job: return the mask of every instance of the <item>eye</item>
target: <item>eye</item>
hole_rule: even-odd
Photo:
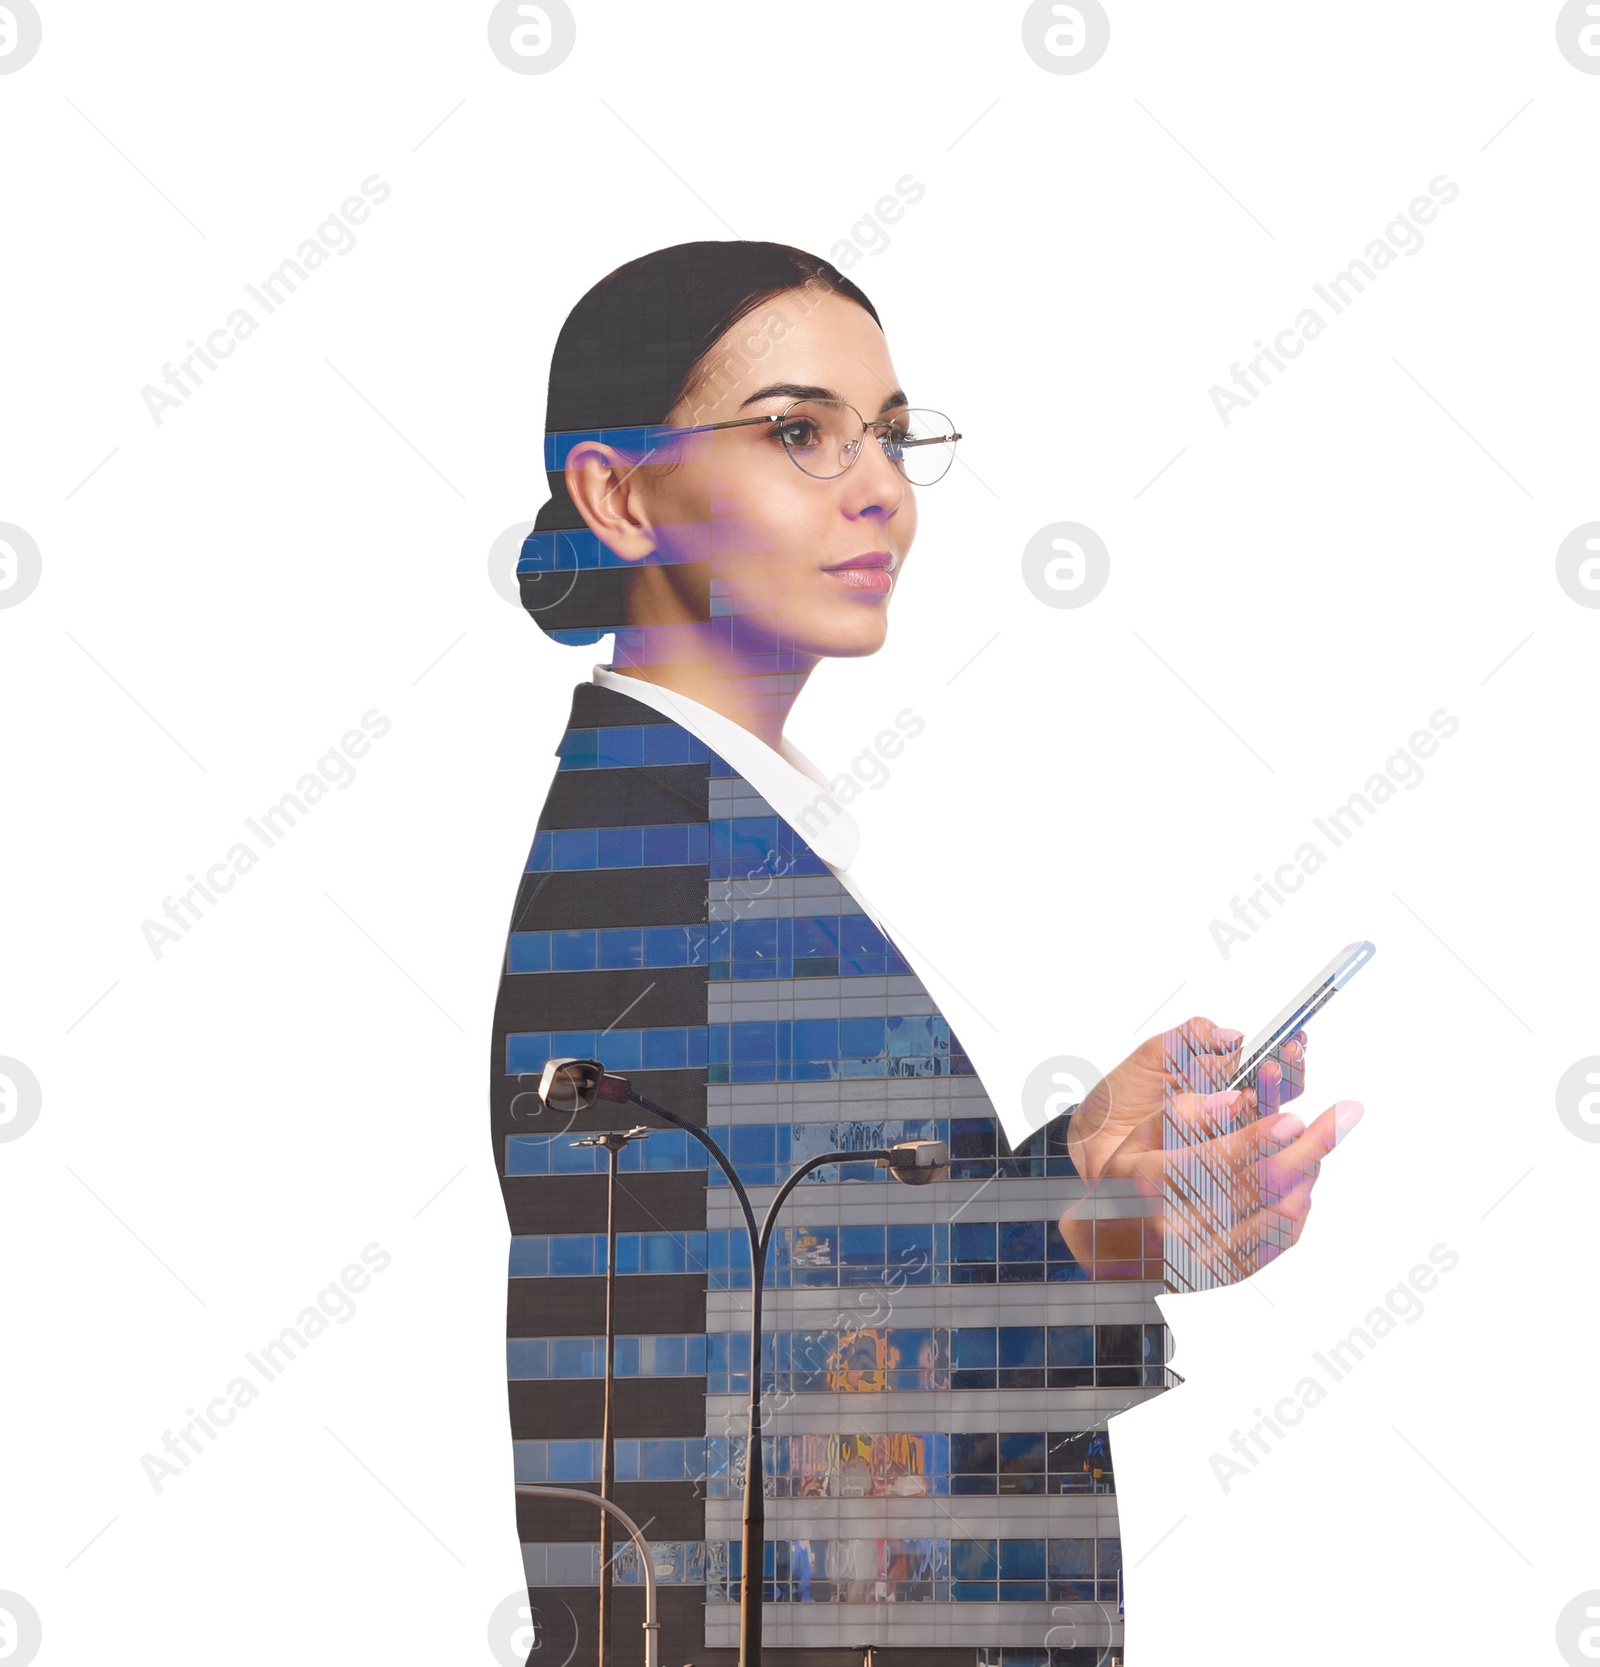
[[[791,449],[814,447],[818,442],[818,426],[813,420],[797,416],[773,427],[782,444]]]

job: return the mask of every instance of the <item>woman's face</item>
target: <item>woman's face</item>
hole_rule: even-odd
[[[887,611],[917,528],[914,489],[889,460],[871,429],[853,465],[831,480],[807,475],[790,457],[774,425],[760,424],[693,436],[671,467],[640,467],[627,476],[630,510],[644,522],[662,562],[642,567],[629,593],[630,626],[671,626],[733,613],[740,620],[732,638],[742,651],[774,647],[805,657],[870,655],[886,640]],[[760,305],[727,332],[703,363],[701,375],[667,419],[673,425],[691,426],[778,413],[800,398],[842,399],[869,421],[906,403],[881,330],[862,306],[834,294],[793,290]]]

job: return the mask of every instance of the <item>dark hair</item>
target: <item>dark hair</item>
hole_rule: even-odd
[[[522,603],[545,632],[562,642],[593,642],[623,623],[626,589],[633,572],[594,539],[565,489],[565,446],[552,444],[549,435],[661,425],[698,378],[714,368],[701,362],[723,334],[765,302],[787,291],[833,292],[856,302],[881,324],[869,298],[829,262],[785,244],[741,240],[689,242],[653,251],[619,267],[594,285],[570,311],[553,349],[546,416],[545,462],[550,494],[522,548],[518,572]]]

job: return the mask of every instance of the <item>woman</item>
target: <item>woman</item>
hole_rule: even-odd
[[[946,416],[911,404],[869,298],[826,262],[781,244],[683,244],[633,260],[596,285],[570,314],[553,353],[545,446],[550,495],[519,563],[524,605],[558,642],[615,640],[612,661],[579,686],[513,919],[495,1024],[494,1137],[516,1247],[508,1308],[513,1435],[527,1480],[568,1440],[598,1435],[590,1341],[602,1330],[594,1279],[560,1278],[554,1262],[600,1271],[581,1242],[604,1228],[603,1196],[555,1173],[591,1161],[541,1125],[529,1087],[548,1056],[598,1057],[647,1095],[716,1132],[751,1185],[773,1185],[810,1151],[923,1137],[952,1141],[952,1187],[921,1194],[934,1221],[906,1221],[848,1172],[806,1189],[805,1255],[780,1253],[778,1285],[835,1288],[869,1279],[895,1288],[891,1325],[780,1332],[768,1367],[797,1417],[816,1416],[815,1391],[919,1390],[933,1425],[970,1389],[1016,1390],[1004,1422],[1087,1428],[1115,1407],[1090,1391],[1161,1386],[1164,1340],[1150,1297],[1180,1242],[1214,1281],[1243,1276],[1299,1236],[1320,1157],[1337,1137],[1333,1109],[1307,1127],[1275,1107],[1300,1092],[1303,1035],[1241,1095],[1218,1095],[1243,1038],[1200,1017],[1143,1044],[1073,1108],[1012,1153],[958,1041],[850,873],[859,835],[819,770],[783,737],[787,715],[820,660],[880,649],[916,533],[919,487],[936,491],[960,437]],[[659,1276],[619,1281],[619,1356],[669,1363],[646,1381],[618,1383],[619,1439],[702,1442],[735,1375],[737,1259],[719,1250],[732,1217],[685,1146],[654,1136],[631,1161],[618,1272],[658,1259]],[[948,1638],[943,1603],[972,1598],[1016,1602],[1022,1644],[1029,1604],[1117,1595],[1118,1547],[1110,1502],[1012,1499],[992,1539],[959,1536],[937,1515],[904,1540],[905,1519],[866,1499],[843,1538],[879,1537],[932,1572],[926,1638],[897,1621],[894,1641],[926,1663]],[[702,1545],[709,1596],[719,1597],[736,1523],[717,1473],[680,1498],[660,1487],[637,1499],[657,1535]],[[1045,1492],[1048,1467],[1025,1487],[948,1424],[919,1433],[949,1455],[928,1492]],[[668,1658],[728,1636],[728,1608],[670,1588],[662,1594]],[[828,1582],[786,1578],[806,1524],[776,1520],[769,1540],[768,1601],[826,1604]],[[1057,1283],[1049,1324],[1005,1325],[1008,1291],[957,1302],[952,1285]],[[524,1498],[518,1524],[529,1549],[593,1536],[593,1522]],[[960,1181],[1053,1177],[1055,1222],[1010,1218],[1003,1188],[959,1188]],[[1133,1191],[1146,1220],[1097,1222],[1094,1198],[1074,1175]],[[1180,1209],[1198,1164],[1228,1192],[1226,1221]],[[863,1374],[841,1355],[864,1347],[899,1367]],[[709,1276],[692,1259],[704,1233]]]

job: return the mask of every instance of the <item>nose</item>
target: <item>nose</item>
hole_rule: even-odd
[[[845,512],[855,517],[875,515],[886,521],[897,513],[906,495],[909,485],[888,457],[875,431],[869,430],[861,442],[861,450],[854,465],[842,476]]]

